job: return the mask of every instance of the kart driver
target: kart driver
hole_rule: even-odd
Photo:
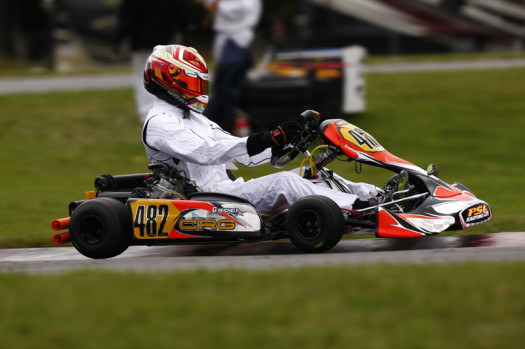
[[[230,134],[202,114],[208,100],[208,68],[203,58],[195,49],[179,45],[155,46],[146,64],[144,75],[144,85],[147,90],[157,97],[145,120],[142,136],[148,158],[152,164],[163,163],[181,171],[203,191],[226,193],[247,199],[260,213],[272,214],[288,208],[297,200],[308,195],[321,195],[331,198],[343,209],[352,209],[357,200],[360,204],[367,203],[369,198],[377,195],[382,190],[370,184],[345,181],[351,194],[341,192],[316,184],[299,176],[297,171],[284,171],[246,181],[242,178],[230,179],[227,173],[227,163],[234,162],[247,166],[254,166],[269,162],[273,149],[280,149],[298,133],[298,125],[293,121],[283,122],[271,131],[265,131],[246,137],[237,137]]]

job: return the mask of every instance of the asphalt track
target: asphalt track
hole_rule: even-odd
[[[220,244],[148,247],[144,246],[133,246],[121,255],[111,259],[101,260],[92,260],[81,255],[72,247],[35,248],[23,249],[0,249],[0,272],[17,272],[33,274],[48,273],[58,273],[89,269],[130,272],[205,270],[210,271],[228,269],[263,270],[283,268],[295,268],[315,266],[357,265],[377,263],[403,264],[444,263],[475,261],[500,262],[519,261],[525,260],[525,233],[517,232],[454,236],[437,236],[413,239],[343,239],[337,246],[327,253],[319,254],[306,254],[299,251],[288,241],[281,241],[240,244]]]

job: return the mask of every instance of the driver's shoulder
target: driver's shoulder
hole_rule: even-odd
[[[157,109],[155,108],[150,111],[146,120],[146,124],[150,127],[160,126],[169,124],[176,125],[180,125],[183,117],[183,111],[178,108],[174,108],[170,110],[166,109]]]

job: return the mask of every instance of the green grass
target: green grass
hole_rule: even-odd
[[[0,306],[2,310],[0,347],[6,348],[150,348],[358,348],[512,348],[525,341],[525,277],[523,271],[525,264],[521,263],[469,263],[449,265],[370,265],[350,267],[315,268],[260,272],[238,271],[160,273],[156,274],[121,274],[85,271],[58,275],[35,276],[0,274]]]
[[[525,181],[523,170],[525,154],[520,148],[525,124],[525,84],[525,68],[501,70],[383,74],[368,74],[367,79],[367,110],[366,115],[351,117],[350,121],[370,132],[390,151],[424,168],[431,162],[438,164],[441,177],[447,182],[460,181],[493,206],[494,222],[463,232],[468,233],[506,231],[523,231],[525,224],[524,201],[519,192]],[[140,139],[141,127],[136,121],[132,90],[121,90],[28,94],[0,96],[0,160],[2,164],[0,194],[0,247],[44,246],[50,244],[52,219],[67,216],[67,205],[70,201],[82,199],[85,191],[93,189],[93,178],[104,173],[121,174],[147,171],[147,160]],[[359,176],[355,173],[353,164],[335,162],[330,168],[355,181],[362,181],[382,185],[392,174],[375,168],[365,167]],[[248,178],[276,171],[269,166],[255,169],[241,168],[238,174]]]

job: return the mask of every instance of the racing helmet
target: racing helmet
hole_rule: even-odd
[[[168,102],[186,110],[191,109],[200,113],[205,109],[208,101],[208,95],[209,81],[207,65],[201,55],[193,48],[180,45],[159,45],[155,47],[146,64],[144,72],[144,86],[148,92]]]

